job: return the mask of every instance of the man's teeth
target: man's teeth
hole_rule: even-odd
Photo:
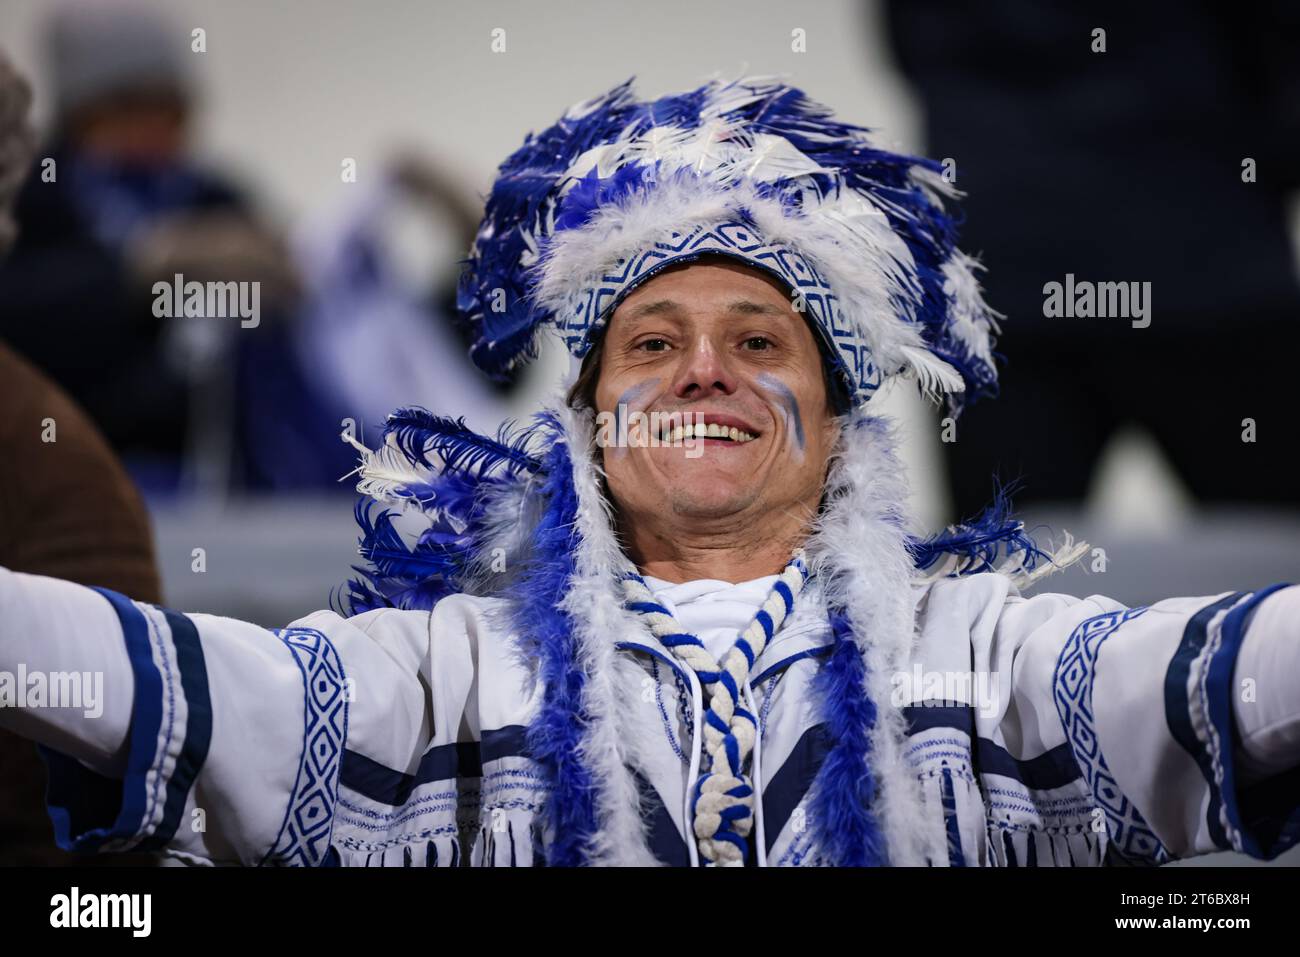
[[[687,439],[700,438],[709,438],[728,439],[734,442],[745,442],[752,441],[756,436],[733,427],[722,426],[715,423],[705,425],[687,425],[674,427],[666,436],[667,441],[674,443]]]

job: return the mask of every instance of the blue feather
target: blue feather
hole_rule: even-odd
[[[580,116],[566,116],[539,134],[533,134],[502,164],[486,206],[482,228],[470,257],[463,262],[457,302],[475,336],[470,358],[488,374],[501,379],[518,364],[536,357],[538,329],[554,318],[535,307],[529,294],[528,270],[519,264],[529,250],[524,234],[536,226],[543,211],[565,188],[569,191],[554,211],[554,232],[582,228],[602,206],[620,202],[644,188],[653,164],[630,164],[602,180],[594,170],[577,183],[566,183],[563,175],[582,152],[625,135],[638,135],[655,126],[698,127],[703,106],[739,90],[757,94],[749,101],[724,113],[727,118],[742,121],[751,133],[781,136],[806,155],[834,173],[802,177],[824,192],[844,187],[859,189],[874,199],[910,252],[912,265],[896,272],[906,291],[893,302],[900,317],[919,326],[928,348],[956,369],[966,383],[965,391],[947,396],[954,416],[976,399],[996,394],[997,368],[953,334],[943,267],[956,253],[956,219],[912,177],[917,170],[941,171],[936,161],[873,148],[868,141],[869,128],[836,120],[831,110],[781,81],[742,80],[730,85],[705,84],[694,90],[644,102],[635,99],[630,78],[584,106]],[[764,184],[761,189],[791,207],[802,201],[794,180]]]
[[[368,564],[353,567],[362,577],[347,581],[346,610],[353,615],[378,608],[393,607],[428,610],[441,598],[455,591],[454,582],[457,565],[454,547],[420,543],[415,548],[408,547],[392,523],[393,513],[386,510],[372,516],[375,503],[362,499],[355,506],[355,515],[362,532],[359,551]]]
[[[1051,554],[1040,548],[1032,537],[1024,529],[1024,523],[1012,517],[1011,497],[1019,486],[1015,481],[1004,487],[996,486],[993,500],[975,520],[949,527],[944,531],[924,539],[912,538],[906,543],[917,567],[924,572],[951,554],[963,559],[953,575],[965,575],[993,571],[1000,560],[1018,552],[1024,552],[1022,562],[1025,569],[1033,569],[1041,560],[1052,561]]]
[[[553,414],[538,414],[527,428],[502,427],[495,439],[472,432],[462,421],[435,416],[421,409],[402,409],[389,417],[384,436],[392,434],[400,452],[413,464],[429,471],[426,478],[393,487],[390,494],[416,503],[434,524],[421,533],[413,547],[407,545],[392,523],[392,512],[371,513],[374,503],[364,498],[356,505],[356,518],[361,531],[359,550],[367,565],[353,569],[363,577],[346,582],[347,594],[339,598],[355,614],[378,607],[427,608],[444,595],[464,590],[465,575],[487,551],[488,518],[499,514],[499,501],[520,482],[540,473],[544,462],[527,450],[534,442],[548,448],[563,431]],[[438,464],[430,460],[433,453],[442,457]]]
[[[503,424],[495,440],[468,429],[463,418],[455,419],[435,415],[423,409],[413,407],[398,410],[389,416],[384,427],[384,437],[393,436],[401,450],[414,462],[426,468],[434,467],[428,455],[437,454],[444,460],[444,471],[485,474],[497,469],[513,474],[523,471],[536,472],[540,467],[538,460],[528,453],[527,446],[533,435],[532,429],[524,429],[512,434],[512,423]]]
[[[628,164],[621,167],[608,177],[602,178],[595,167],[573,185],[558,206],[554,228],[556,233],[583,227],[600,208],[620,203],[630,196],[645,189],[648,182],[654,182],[658,164]]]
[[[537,661],[543,693],[542,703],[526,734],[530,755],[545,768],[553,788],[543,811],[554,840],[546,855],[548,866],[574,866],[588,862],[588,845],[597,828],[596,781],[582,758],[582,734],[589,719],[581,702],[587,677],[583,669],[573,622],[560,606],[569,591],[575,566],[577,499],[567,447],[562,440],[556,440],[547,453],[542,471],[545,478],[539,491],[547,506],[532,534],[531,556],[510,591],[512,617],[521,647]]]
[[[808,818],[815,835],[814,846],[826,854],[834,865],[847,867],[882,866],[887,864],[886,843],[871,810],[876,797],[876,782],[870,759],[872,730],[877,719],[876,705],[866,693],[865,666],[846,615],[838,608],[831,613],[833,644],[830,656],[814,678],[812,690],[832,744],[810,788]]]

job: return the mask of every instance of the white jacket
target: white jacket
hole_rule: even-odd
[[[213,615],[182,615],[64,582],[0,571],[1,670],[74,670],[75,659],[104,669],[104,713],[92,723],[75,710],[0,710],[7,724],[109,769],[115,740],[127,743],[126,772],[111,787],[79,761],[51,753],[51,808],[62,844],[87,848],[157,847],[190,862],[388,865],[526,865],[541,863],[552,840],[542,810],[552,795],[547,773],[530,754],[528,730],[543,703],[534,662],[520,657],[496,599],[448,596],[430,613],[385,609],[347,618],[322,610],[278,632]],[[907,721],[904,773],[921,781],[920,800],[906,811],[910,827],[931,837],[935,864],[1094,864],[1123,858],[1151,862],[1229,848],[1271,856],[1296,838],[1276,835],[1277,820],[1246,821],[1233,734],[1234,668],[1248,617],[1268,592],[1168,600],[1132,611],[1105,597],[1020,596],[1006,575],[989,573],[919,585],[914,592],[919,637],[910,667],[893,676],[897,706]],[[817,864],[810,792],[831,743],[812,688],[832,640],[820,594],[810,583],[793,614],[755,663],[748,689],[761,725],[755,770],[758,864]],[[697,862],[686,818],[690,770],[698,758],[702,705],[698,681],[645,628],[614,636],[619,722],[639,794],[645,848],[665,865]],[[1299,602],[1294,588],[1275,593],[1272,617],[1252,623],[1252,642],[1278,641]],[[960,687],[961,675],[988,675],[988,687]]]

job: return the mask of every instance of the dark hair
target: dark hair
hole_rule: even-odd
[[[579,410],[596,410],[595,394],[601,366],[600,354],[602,350],[599,343],[593,345],[584,358],[577,378],[566,395],[566,402],[569,407]]]

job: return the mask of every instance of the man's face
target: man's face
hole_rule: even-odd
[[[630,440],[627,447],[606,447],[603,452],[610,491],[625,522],[644,514],[729,525],[729,519],[756,520],[774,510],[813,514],[820,498],[838,428],[828,402],[818,346],[804,317],[796,311],[786,290],[757,270],[719,258],[667,269],[630,293],[614,311],[602,342],[601,369],[595,392],[597,411],[625,418],[636,413],[681,413],[688,424],[702,419],[727,430],[727,438],[708,438],[690,448]],[[734,426],[739,440],[729,438]]]

